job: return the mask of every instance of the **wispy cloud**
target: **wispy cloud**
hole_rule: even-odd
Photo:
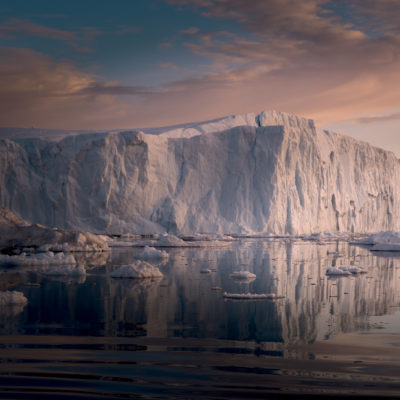
[[[359,118],[355,121],[362,124],[366,124],[383,122],[400,120],[400,112],[396,112],[398,113],[393,113],[388,115],[384,115]]]
[[[86,45],[92,40],[102,33],[97,29],[89,27],[82,28],[80,32],[76,32],[58,29],[34,23],[28,20],[14,18],[0,24],[0,38],[7,39],[14,39],[16,35],[20,35],[35,36],[55,40],[65,41],[75,50],[81,52],[89,52],[93,51]]]
[[[171,84],[171,89],[204,91],[213,89],[213,95],[218,91],[232,91],[229,95],[231,104],[242,104],[240,96],[247,96],[247,107],[278,108],[316,118],[323,122],[351,118],[369,111],[383,111],[400,105],[400,91],[395,83],[400,80],[400,11],[397,0],[384,0],[378,3],[372,0],[354,0],[354,2],[323,0],[254,0],[250,2],[243,0],[165,0],[181,7],[190,7],[213,19],[233,20],[246,29],[247,34],[218,31],[196,36],[186,42],[186,47],[195,54],[213,60],[212,65],[218,65],[218,70]],[[347,14],[342,11],[347,7]]]
[[[167,68],[175,70],[177,71],[182,69],[181,68],[172,63],[163,63],[159,64],[159,66],[160,68],[169,69]]]
[[[142,31],[142,28],[138,26],[120,25],[118,25],[115,29],[114,33],[118,35],[122,35],[134,33],[138,33]]]
[[[198,32],[199,34],[200,29],[196,27],[191,27],[180,31],[181,34],[188,36],[192,36],[197,34]]]

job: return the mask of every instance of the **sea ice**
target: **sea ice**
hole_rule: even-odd
[[[38,249],[35,251],[48,253],[49,251],[64,252],[79,252],[106,251],[110,250],[107,244],[106,238],[102,235],[98,235],[88,232],[51,228],[38,224],[30,224],[18,217],[8,209],[4,208],[0,208],[0,248],[19,249],[27,248]]]
[[[158,268],[144,261],[139,261],[139,262],[132,264],[122,266],[110,273],[110,277],[115,278],[130,278],[134,279],[151,278],[158,278],[163,277],[163,275]]]
[[[357,266],[340,266],[336,267],[331,267],[327,269],[326,274],[326,275],[337,276],[348,276],[358,274],[367,273],[367,272],[364,268]]]
[[[236,271],[230,274],[230,276],[231,278],[239,280],[252,280],[256,278],[256,276],[255,274],[248,271]]]

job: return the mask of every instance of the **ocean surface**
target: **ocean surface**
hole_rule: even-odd
[[[373,398],[400,398],[400,258],[394,253],[373,253],[365,247],[355,246],[343,241],[317,242],[283,239],[241,239],[213,248],[168,248],[169,261],[157,264],[164,277],[157,279],[116,279],[109,276],[110,272],[122,265],[132,263],[140,248],[114,248],[111,253],[78,254],[79,264],[86,266],[87,275],[83,277],[48,277],[37,267],[0,267],[1,288],[22,291],[29,302],[25,307],[3,306],[0,311],[0,399],[122,399],[126,398],[165,399],[264,399],[352,397]],[[326,275],[327,267],[358,264],[368,271],[363,274],[332,278]],[[263,299],[232,300],[224,297],[224,293],[277,294],[276,300]],[[231,275],[234,271],[249,271],[257,276],[252,280],[234,280]]]

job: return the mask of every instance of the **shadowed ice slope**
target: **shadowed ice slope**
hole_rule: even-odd
[[[321,231],[343,231],[366,232],[400,228],[398,204],[400,199],[398,184],[400,176],[399,162],[394,154],[341,135],[316,130],[313,121],[268,110],[258,115],[246,114],[203,123],[141,131],[81,134],[51,141],[40,139],[0,139],[0,205],[9,208],[30,222],[69,228],[115,233],[126,231],[145,233],[166,231],[179,232],[262,232],[299,234]]]

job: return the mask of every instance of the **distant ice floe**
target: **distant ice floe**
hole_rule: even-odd
[[[396,231],[384,231],[377,233],[366,238],[352,243],[353,244],[368,245],[372,246],[370,248],[371,251],[400,251],[400,232]]]
[[[161,234],[156,236],[156,238],[141,240],[137,240],[134,238],[127,240],[127,238],[122,239],[110,239],[108,243],[109,247],[132,247],[177,248],[203,248],[224,247],[230,245],[231,240],[222,240],[223,235],[197,235],[185,236],[185,241],[179,237],[172,234]]]
[[[367,273],[367,272],[364,268],[356,266],[341,266],[337,267],[331,267],[327,269],[326,274],[326,275],[333,276],[349,276],[359,274]]]
[[[319,232],[317,233],[312,233],[314,234],[300,236],[302,240],[309,241],[315,241],[319,242],[332,241],[341,240],[346,241],[351,240],[356,236],[352,233],[346,232]]]
[[[236,271],[232,273],[231,272],[230,276],[232,279],[239,280],[252,280],[256,279],[256,275],[255,274],[248,271]]]
[[[285,296],[279,296],[275,294],[271,293],[267,294],[244,293],[230,293],[224,292],[223,297],[228,299],[243,300],[249,300],[268,299],[272,299],[270,300],[282,298]]]
[[[72,254],[66,254],[62,252],[55,253],[48,251],[49,252],[35,254],[22,252],[21,254],[9,256],[11,255],[0,254],[0,264],[25,265],[33,266],[54,265],[58,264],[71,265],[76,265],[76,260]]]
[[[147,260],[159,261],[162,260],[168,260],[169,256],[169,255],[166,251],[162,250],[157,250],[156,248],[148,246],[145,246],[142,252],[136,255],[135,257],[136,259]]]
[[[8,291],[0,291],[0,306],[13,306],[26,305],[28,302],[27,298],[26,298],[22,292],[16,291],[10,291],[6,290]]]
[[[115,278],[129,278],[134,279],[155,278],[159,278],[163,277],[163,275],[158,268],[145,261],[140,261],[135,263],[127,265],[122,266],[110,273],[110,277]]]

